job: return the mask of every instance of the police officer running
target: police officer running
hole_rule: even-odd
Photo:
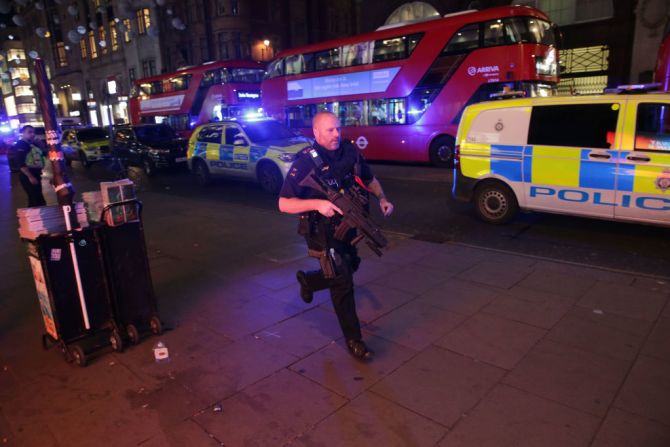
[[[23,188],[26,192],[28,196],[28,207],[32,207],[45,206],[46,204],[42,191],[41,175],[45,164],[42,150],[37,146],[33,144],[35,134],[35,130],[31,125],[27,125],[20,128],[21,137],[16,143],[14,147],[20,170],[19,175],[19,179]]]
[[[377,198],[384,216],[389,216],[394,210],[393,204],[387,200],[380,184],[355,146],[348,141],[340,139],[340,123],[336,116],[329,112],[320,112],[313,118],[313,130],[316,141],[312,148],[307,148],[300,153],[289,172],[282,187],[278,204],[281,212],[300,215],[299,233],[305,236],[311,253],[320,252],[332,257],[334,270],[326,272],[322,269],[308,272],[298,271],[296,276],[301,286],[301,298],[307,303],[311,302],[315,291],[329,289],[336,314],[350,353],[359,360],[370,360],[374,354],[363,341],[355,305],[353,275],[360,262],[356,249],[350,242],[356,237],[356,229],[350,230],[343,240],[334,238],[334,228],[342,211],[316,190],[299,184],[314,170],[321,179],[331,187],[346,189],[356,187],[359,179],[366,189]]]

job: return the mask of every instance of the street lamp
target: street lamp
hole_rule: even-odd
[[[264,46],[262,49],[262,60],[265,61],[265,55],[266,51],[270,45],[270,40],[266,39],[262,41]]]

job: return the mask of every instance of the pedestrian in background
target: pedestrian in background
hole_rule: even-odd
[[[19,168],[19,180],[28,197],[28,207],[37,207],[46,205],[42,192],[42,185],[41,178],[45,163],[43,152],[38,146],[34,144],[35,130],[33,126],[27,125],[20,129],[20,138],[14,146]]]

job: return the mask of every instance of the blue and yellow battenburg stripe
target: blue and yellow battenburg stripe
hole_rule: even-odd
[[[644,164],[632,164],[625,159],[632,152],[600,149],[594,150],[598,153],[611,155],[608,161],[595,161],[588,158],[593,149],[558,147],[479,144],[468,143],[467,149],[461,149],[461,171],[464,176],[478,178],[491,175],[501,177],[513,182],[521,182],[579,188],[584,188],[658,194],[665,193],[670,195],[670,191],[661,191],[657,185],[657,179],[664,174],[670,174],[670,154],[645,152],[651,161]]]

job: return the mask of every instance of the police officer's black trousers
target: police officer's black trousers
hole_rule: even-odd
[[[45,206],[46,202],[42,193],[41,177],[37,177],[37,184],[32,184],[27,176],[23,172],[19,172],[19,178],[20,182],[23,188],[26,192],[28,196],[28,207],[34,207]]]
[[[338,267],[338,276],[333,279],[326,279],[321,270],[306,272],[306,279],[308,287],[314,292],[319,290],[330,289],[331,298],[340,326],[344,335],[347,340],[360,340],[362,337],[360,327],[360,323],[356,311],[354,292],[353,274],[359,261],[354,250],[341,249],[340,247],[336,248],[342,259],[341,263]]]

